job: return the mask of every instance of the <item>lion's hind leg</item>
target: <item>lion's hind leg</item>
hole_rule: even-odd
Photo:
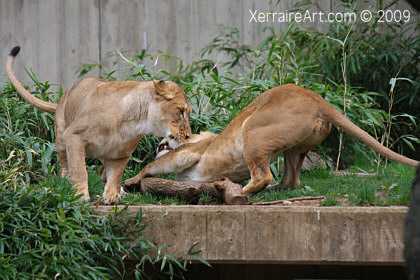
[[[69,174],[69,166],[67,158],[66,146],[63,142],[59,137],[56,137],[56,149],[59,160],[60,169],[60,173],[62,177],[67,177]]]
[[[283,189],[290,189],[294,188],[294,184],[300,187],[300,171],[305,157],[309,150],[305,152],[300,152],[293,149],[289,149],[283,153],[284,157],[284,170],[282,180],[278,184],[271,185],[266,188],[272,190]]]
[[[64,136],[66,140],[66,157],[68,161],[70,179],[74,184],[77,189],[77,194],[82,194],[82,198],[85,200],[89,200],[88,181],[88,176],[86,168],[85,159],[85,147],[82,140],[80,136],[71,133],[67,131]]]
[[[309,151],[314,148],[318,145],[326,138],[328,134],[331,129],[331,124],[320,120],[315,122],[313,129],[308,129],[307,132],[308,132],[306,137],[304,137],[292,147],[287,150],[283,152],[284,158],[284,171],[282,179],[279,183],[270,186],[267,188],[273,190],[276,189],[290,189],[294,188],[294,185],[300,186],[300,173],[302,166],[304,160]]]
[[[243,139],[243,153],[251,174],[251,180],[243,189],[245,193],[255,193],[263,190],[272,181],[272,175],[269,167],[271,154],[280,154],[296,147],[300,147],[314,132],[316,126],[311,115],[299,115],[299,122],[281,121],[277,122],[272,120],[272,116],[265,113],[256,114],[247,120],[244,126]],[[285,160],[286,169],[283,182],[292,187],[295,179],[299,180],[299,173],[294,171],[301,168],[303,159],[301,153],[295,154],[295,150],[290,153],[289,159]],[[309,150],[302,150],[303,153]]]
[[[55,140],[56,150],[59,158],[60,172],[62,177],[65,177],[69,175],[69,168],[66,149],[66,142],[64,138],[64,133],[66,129],[66,125],[64,119],[64,115],[62,112],[61,108],[57,110],[55,120]]]

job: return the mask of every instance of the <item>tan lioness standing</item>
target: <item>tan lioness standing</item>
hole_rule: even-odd
[[[57,104],[42,101],[30,94],[21,84],[12,71],[12,66],[15,56],[20,52],[20,47],[14,47],[11,52],[7,64],[7,73],[12,83],[21,96],[28,102],[40,110],[55,114],[55,125],[56,147],[59,158],[62,177],[68,175],[77,188],[77,193],[82,194],[84,199],[89,199],[88,184],[88,177],[85,164],[85,157],[96,158],[103,160],[103,165],[100,170],[101,178],[105,185],[103,200],[104,204],[112,204],[121,197],[121,182],[124,169],[131,155],[144,134],[169,138],[170,145],[179,146],[191,132],[189,117],[191,110],[183,91],[176,83],[163,81],[143,82],[128,81],[112,82],[107,82],[101,79],[88,78],[75,83],[66,90]]]
[[[295,183],[300,186],[299,175],[303,161],[307,153],[322,142],[327,136],[331,129],[332,123],[366,144],[375,151],[392,160],[410,166],[418,166],[419,162],[400,155],[386,148],[367,133],[354,124],[316,93],[292,84],[275,87],[263,93],[257,97],[233,119],[219,135],[207,134],[194,135],[187,140],[187,144],[177,149],[168,152],[163,151],[161,156],[147,166],[136,176],[124,182],[127,188],[139,183],[142,178],[169,173],[176,173],[176,180],[196,183],[217,181],[222,175],[238,183],[250,178],[250,182],[243,189],[245,193],[255,193],[264,189],[272,180],[269,164],[281,154],[284,154],[284,173],[280,183],[270,188],[293,188]],[[170,145],[163,143],[163,150],[171,149]]]

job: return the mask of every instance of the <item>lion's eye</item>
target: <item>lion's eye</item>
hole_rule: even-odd
[[[180,109],[180,113],[183,117],[184,115],[184,109]]]

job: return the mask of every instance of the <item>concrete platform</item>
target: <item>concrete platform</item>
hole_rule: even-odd
[[[190,248],[192,244],[198,242],[196,248],[202,250],[200,256],[211,263],[234,264],[257,264],[354,265],[403,265],[403,256],[402,258],[404,223],[407,207],[314,207],[253,206],[158,206],[131,206],[128,211],[135,214],[141,209],[145,218],[151,223],[146,232],[152,242],[159,246],[163,244],[172,244],[171,251]],[[96,214],[107,215],[112,207],[100,206],[96,210]]]

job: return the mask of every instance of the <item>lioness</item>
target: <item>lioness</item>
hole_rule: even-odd
[[[66,90],[57,104],[42,101],[30,94],[21,84],[13,73],[12,68],[14,59],[20,51],[20,47],[16,47],[11,50],[7,64],[7,73],[12,83],[22,97],[28,102],[40,110],[55,114],[55,127],[56,149],[59,157],[62,176],[69,176],[77,188],[77,193],[82,194],[83,199],[89,199],[88,184],[88,177],[85,164],[85,157],[98,158],[104,162],[100,171],[105,187],[102,200],[106,204],[112,204],[121,197],[121,182],[124,169],[132,153],[137,146],[141,138],[145,134],[168,138],[171,146],[178,147],[191,133],[189,118],[191,110],[183,91],[176,83],[163,81],[143,82],[128,81],[112,82],[107,82],[101,79],[88,78],[75,83]]]
[[[212,182],[224,175],[235,182],[241,182],[251,177],[250,181],[243,189],[245,193],[254,193],[263,190],[272,180],[269,164],[281,154],[284,154],[284,174],[280,183],[269,188],[293,188],[295,182],[299,187],[300,183],[299,175],[303,160],[308,152],[323,141],[331,130],[331,122],[358,139],[380,154],[392,160],[411,166],[418,166],[419,162],[400,155],[384,147],[366,132],[356,126],[320,96],[314,92],[292,84],[275,87],[263,93],[257,97],[233,119],[219,135],[202,135],[198,137],[204,139],[195,143],[190,143],[172,151],[167,152],[148,165],[136,176],[126,181],[124,185],[128,188],[134,184],[138,184],[142,178],[168,173],[177,173],[176,180],[199,183],[204,182]],[[196,137],[190,137],[192,142]]]

